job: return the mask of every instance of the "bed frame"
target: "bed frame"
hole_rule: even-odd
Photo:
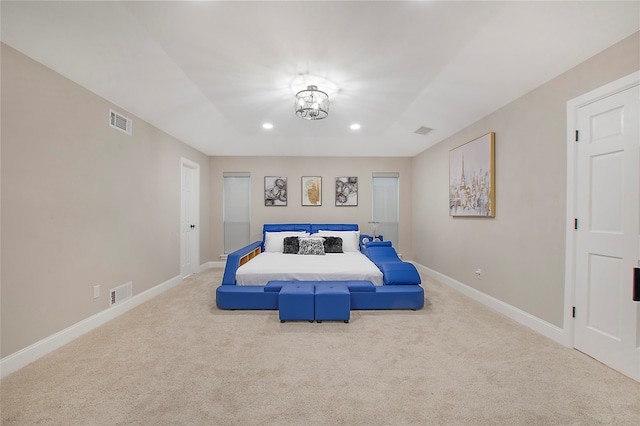
[[[373,286],[369,281],[346,281],[351,294],[351,309],[364,310],[393,309],[421,309],[424,305],[424,292],[418,272],[412,264],[401,260],[389,242],[384,244],[368,243],[363,251],[382,272],[384,277],[384,286]],[[358,224],[303,224],[264,224],[262,241],[256,241],[228,255],[221,285],[216,290],[216,304],[219,309],[243,310],[277,310],[279,293],[266,286],[236,286],[236,272],[239,267],[261,253],[264,249],[265,232],[302,231],[312,234],[320,230],[341,231],[359,230]]]

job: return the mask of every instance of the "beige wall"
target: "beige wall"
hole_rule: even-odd
[[[201,164],[201,264],[210,259],[209,206],[209,161],[207,157],[74,83],[3,44],[1,53],[2,91],[2,157],[1,174],[2,219],[1,322],[2,358],[108,308],[108,289],[132,281],[135,295],[177,276],[180,272],[179,230],[180,208],[180,158],[184,157]],[[132,137],[108,126],[109,107],[134,119]],[[102,297],[93,300],[93,285],[101,285]]]
[[[413,186],[413,204],[414,258],[419,263],[468,285],[559,327],[563,324],[566,210],[566,103],[573,98],[633,72],[639,70],[639,37],[638,32],[580,65],[415,157],[413,161],[413,180],[422,184]],[[448,210],[448,160],[449,150],[491,131],[496,133],[495,157],[496,167],[496,218],[450,218]],[[482,278],[477,280],[474,270],[482,268]]]
[[[261,240],[263,223],[357,223],[363,232],[368,232],[372,211],[372,172],[398,172],[400,185],[400,223],[398,249],[406,258],[411,258],[412,237],[411,228],[411,159],[398,157],[386,158],[359,157],[355,158],[325,157],[212,157],[210,161],[211,179],[211,200],[222,200],[223,172],[251,172],[251,241]],[[264,207],[264,176],[286,176],[288,180],[288,206]],[[339,176],[358,176],[358,207],[335,207],[334,187],[335,179]],[[301,176],[322,176],[322,206],[301,206]],[[211,240],[211,252],[214,257],[223,253],[222,203],[213,203],[211,211],[211,232],[218,237]]]

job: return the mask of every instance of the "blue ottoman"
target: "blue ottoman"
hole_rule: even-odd
[[[350,296],[350,292],[346,284],[326,282],[317,285],[315,295],[315,318],[318,323],[324,320],[341,320],[348,324],[350,318],[350,311],[351,307]]]
[[[314,301],[315,285],[289,283],[283,285],[279,293],[279,317],[281,322],[288,320],[307,320],[313,323],[314,317]]]

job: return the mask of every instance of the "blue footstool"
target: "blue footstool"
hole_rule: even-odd
[[[313,323],[314,317],[314,300],[315,286],[307,284],[299,284],[292,283],[282,285],[279,295],[279,317],[281,322],[288,320],[307,320]]]
[[[318,323],[324,320],[341,320],[348,324],[350,318],[350,311],[351,307],[350,298],[350,291],[346,284],[325,282],[317,285],[315,295],[315,318]]]

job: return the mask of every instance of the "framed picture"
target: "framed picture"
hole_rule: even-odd
[[[287,177],[277,176],[266,176],[265,181],[264,192],[265,206],[287,206]]]
[[[466,216],[495,217],[495,176],[494,155],[495,133],[491,132],[451,150],[449,156],[449,210],[451,216]]]
[[[358,188],[357,177],[335,177],[335,206],[358,206]]]
[[[301,181],[302,195],[302,206],[322,206],[322,178],[318,176],[303,176]]]

